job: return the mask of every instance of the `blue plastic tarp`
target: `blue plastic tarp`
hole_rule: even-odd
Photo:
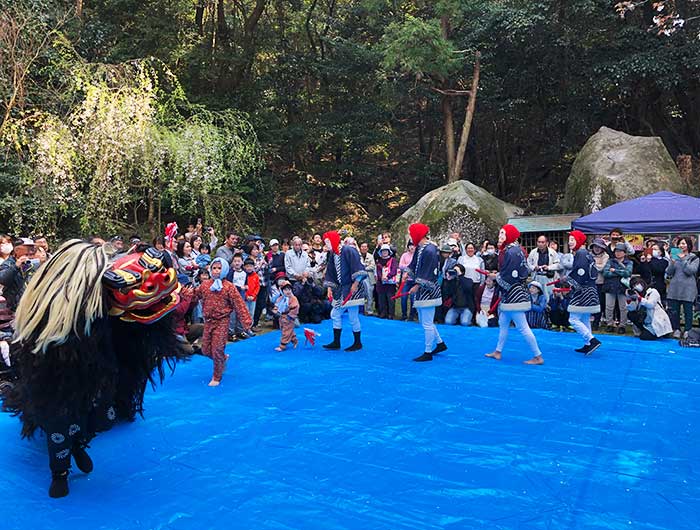
[[[277,354],[278,332],[229,345],[229,369],[220,388],[208,388],[212,362],[200,356],[178,368],[159,390],[147,394],[145,418],[97,436],[89,451],[96,465],[92,475],[71,474],[69,497],[55,501],[47,497],[49,478],[44,439],[20,440],[18,419],[0,413],[0,486],[2,529],[130,529],[368,530],[575,529],[697,530],[700,519],[700,350],[682,350],[674,340],[644,343],[631,337],[602,336],[603,346],[588,359],[572,351],[582,343],[576,334],[535,331],[546,361],[542,367],[521,364],[530,354],[514,328],[501,362],[482,357],[496,344],[498,330],[439,326],[450,350],[430,363],[413,363],[410,358],[422,352],[423,337],[420,325],[363,318],[365,349],[350,354],[302,346]],[[315,326],[328,341],[331,323]],[[346,330],[343,345],[353,339]]]
[[[600,234],[609,232],[612,228],[621,228],[625,233],[638,234],[655,234],[700,233],[700,199],[666,191],[657,193],[615,204],[602,210],[577,219],[572,222],[572,228],[577,229],[589,234]]]

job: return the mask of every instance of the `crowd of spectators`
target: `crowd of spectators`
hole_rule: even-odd
[[[329,253],[319,233],[308,238],[272,239],[267,241],[255,234],[243,237],[234,232],[226,232],[220,241],[212,228],[205,228],[198,220],[171,240],[163,237],[144,242],[137,234],[127,238],[117,235],[105,240],[98,237],[88,238],[95,244],[110,243],[115,259],[146,246],[153,246],[167,253],[182,285],[195,288],[210,277],[209,266],[214,258],[222,258],[229,266],[227,278],[238,290],[252,318],[252,329],[243,329],[234,311],[229,326],[229,340],[243,340],[258,332],[265,321],[279,329],[279,314],[273,309],[281,294],[280,286],[288,282],[300,307],[294,312],[297,325],[320,322],[330,316],[331,304],[322,285]],[[615,229],[605,238],[594,238],[588,247],[594,258],[601,312],[593,317],[593,330],[604,327],[608,332],[627,333],[631,314],[638,320],[631,325],[635,334],[642,335],[645,329],[638,319],[640,312],[648,317],[650,312],[643,310],[634,289],[640,281],[658,293],[658,305],[651,308],[669,313],[674,338],[686,337],[692,328],[698,295],[698,270],[700,263],[691,238],[681,237],[671,242],[650,240],[643,251],[637,251],[625,240],[621,231]],[[498,293],[494,279],[499,267],[496,244],[488,239],[477,244],[464,240],[459,233],[452,233],[446,240],[438,242],[443,303],[436,313],[437,322],[453,325],[490,327],[498,325]],[[344,244],[356,246],[368,275],[365,280],[367,297],[363,313],[385,319],[416,320],[415,309],[404,280],[415,249],[411,242],[397,247],[390,232],[384,232],[371,242],[345,237]],[[567,310],[569,288],[560,278],[562,273],[561,254],[558,243],[541,234],[526,255],[531,277],[529,284],[532,306],[526,317],[531,327],[558,330],[570,329]],[[31,239],[0,235],[0,315],[14,311],[26,284],[35,272],[51,255],[46,237],[36,233]],[[182,335],[203,322],[202,306],[195,303],[183,316]]]

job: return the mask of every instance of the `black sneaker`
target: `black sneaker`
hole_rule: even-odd
[[[586,346],[582,353],[587,356],[589,355],[599,348],[602,344],[597,338],[593,338],[592,340],[591,338],[590,344]]]
[[[574,351],[580,353],[585,353],[589,347],[589,345],[584,345],[583,347],[575,349]]]
[[[429,352],[425,352],[420,356],[416,358],[412,360],[416,362],[421,362],[432,361],[433,357],[431,353]]]
[[[437,355],[447,350],[447,345],[443,342],[439,342],[431,353],[431,355]]]

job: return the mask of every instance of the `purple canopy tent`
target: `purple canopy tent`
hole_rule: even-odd
[[[700,233],[700,198],[663,191],[646,196],[618,203],[599,211],[572,221],[572,228],[580,230],[588,234],[598,234],[605,233],[614,228],[620,228],[624,233],[645,234]]]

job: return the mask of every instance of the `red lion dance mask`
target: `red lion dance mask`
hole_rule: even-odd
[[[103,281],[110,294],[110,309],[109,314],[127,322],[150,324],[157,321],[175,309],[179,301],[179,284],[176,271],[165,262],[163,252],[150,247],[145,252],[130,254],[119,259],[113,264],[113,268],[104,274]]]

